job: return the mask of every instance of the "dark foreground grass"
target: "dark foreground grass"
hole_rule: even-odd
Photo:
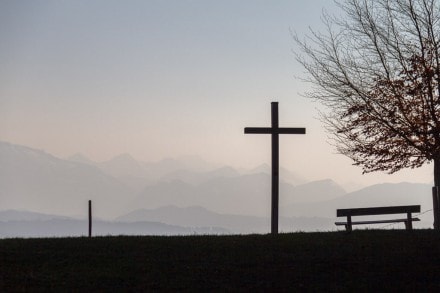
[[[10,239],[0,240],[0,291],[140,291],[169,290],[210,291],[219,290],[247,291],[253,289],[261,291],[307,291],[311,290],[328,291],[371,291],[375,290],[388,291],[440,292],[440,234],[430,230],[409,231],[354,231],[351,235],[342,232],[281,234],[275,237],[269,235],[157,237],[113,237],[46,239]]]

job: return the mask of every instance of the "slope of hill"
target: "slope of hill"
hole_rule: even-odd
[[[88,223],[86,220],[64,219],[51,219],[47,220],[27,221],[0,221],[0,238],[31,237],[76,237],[88,235]],[[172,225],[156,222],[146,221],[129,223],[102,221],[93,221],[93,236],[126,235],[183,235],[206,234],[230,234],[230,231],[222,228],[204,226],[185,227],[177,225]]]
[[[270,233],[270,222],[269,218],[214,213],[202,207],[195,207],[179,208],[175,206],[168,206],[149,210],[143,209],[137,210],[117,218],[113,221],[105,221],[93,218],[93,235],[181,235],[204,234],[231,234]],[[24,211],[9,210],[0,212],[0,238],[11,237],[54,237],[83,236],[88,233],[88,222],[84,219],[76,219],[60,216]],[[329,231],[335,228],[331,219],[319,218],[294,217],[290,218],[280,217],[280,232],[305,231]]]
[[[72,216],[86,215],[88,199],[94,200],[94,215],[103,218],[113,218],[133,210],[144,209],[150,210],[172,205],[181,208],[192,206],[199,206],[218,214],[209,220],[202,218],[204,222],[214,225],[225,223],[225,227],[232,229],[232,223],[242,223],[239,231],[265,231],[270,214],[271,196],[271,179],[264,165],[258,168],[266,171],[258,173],[250,172],[244,175],[229,167],[208,169],[212,166],[195,157],[187,158],[183,161],[168,159],[153,163],[140,162],[127,155],[122,155],[98,167],[82,155],[76,155],[70,160],[81,161],[85,163],[62,160],[41,151],[0,141],[0,206],[4,209],[16,209]],[[332,180],[327,179],[294,186],[282,180],[280,184],[280,216],[287,219],[295,217],[295,223],[285,220],[287,229],[298,224],[299,218],[309,218],[326,219],[321,224],[327,227],[328,219],[334,219],[337,208],[352,207],[421,204],[424,212],[432,207],[430,185],[404,183],[375,185],[348,194]],[[137,188],[143,190],[138,193],[121,182],[124,175],[126,184],[129,180],[139,180]],[[252,225],[242,224],[249,220],[235,218],[239,216],[253,216]],[[194,226],[198,223],[196,215],[189,224]],[[120,178],[118,179],[103,172],[104,169]],[[153,180],[150,184],[144,187],[147,178]],[[236,222],[223,220],[226,217],[234,218]],[[172,221],[168,224],[180,225],[180,221]],[[147,220],[156,220],[150,214]],[[426,221],[431,222],[429,213]],[[154,177],[147,177],[154,173]]]
[[[187,158],[188,163],[169,159],[149,164],[140,162],[127,155],[121,155],[98,168],[90,160],[79,154],[72,157],[70,161],[63,160],[41,151],[26,147],[2,142],[0,146],[0,203],[4,209],[22,209],[67,215],[85,215],[87,200],[93,199],[96,215],[106,218],[138,208],[155,208],[166,205],[188,206],[199,205],[221,213],[265,216],[269,213],[270,199],[270,176],[265,173],[257,173],[242,175],[232,168],[226,167],[204,171],[194,171],[195,167],[207,169],[208,165],[195,158]],[[281,205],[318,198],[313,184],[296,188],[282,181],[280,187]],[[156,178],[162,176],[163,180],[143,187],[148,179],[149,172],[155,174]],[[133,202],[135,190],[142,187],[143,190]],[[190,164],[194,165],[188,169],[178,169]],[[119,179],[103,172],[104,168],[109,173],[119,177]]]
[[[231,167],[226,166],[210,171],[204,172],[188,170],[189,169],[180,169],[164,175],[160,179],[160,181],[173,181],[177,180],[193,185],[199,185],[206,181],[212,180],[212,179],[220,177],[224,177],[231,178],[240,176],[240,173]]]
[[[102,217],[109,217],[119,214],[124,211],[125,204],[133,195],[132,191],[112,177],[104,173],[94,166],[63,160],[41,151],[0,141],[0,206],[4,209],[22,209],[48,213],[54,213],[66,215],[74,215],[85,214],[88,200],[94,200],[97,204],[96,214]]]
[[[325,201],[337,198],[342,196],[346,194],[346,191],[334,181],[330,179],[325,179],[323,180],[313,181],[301,185],[295,186],[291,192],[293,193],[289,197],[287,202],[284,205],[295,203],[309,203]]]
[[[293,185],[299,185],[304,184],[308,181],[302,177],[298,174],[295,173],[281,166],[279,170],[279,172],[281,180]],[[241,174],[245,175],[263,173],[268,174],[270,175],[272,171],[270,165],[266,164],[262,164],[250,170],[241,170]]]
[[[117,218],[115,221],[122,222],[154,221],[174,225],[182,225],[188,227],[195,227],[200,225],[212,227],[222,227],[234,233],[248,234],[251,233],[268,233],[270,230],[270,219],[267,217],[261,217],[226,214],[221,214],[210,211],[202,207],[196,206],[181,208],[174,206],[167,206],[154,209],[139,209]],[[285,217],[281,217],[279,223],[280,227],[280,231],[286,232],[299,231],[328,231],[334,229],[334,225],[332,219],[319,218],[293,217],[289,218]]]
[[[168,205],[175,205],[179,207],[183,207],[195,205],[202,206],[210,210],[221,213],[249,215],[263,215],[267,212],[270,201],[270,179],[268,175],[264,174],[256,174],[230,178],[221,177],[209,180],[197,186],[194,186],[179,180],[160,182],[154,185],[148,186],[140,193],[132,205],[132,209],[145,208],[157,208]]]
[[[65,159],[65,160],[79,163],[91,165],[95,165],[96,163],[84,155],[80,153],[77,153],[73,155],[66,158]]]
[[[212,177],[203,182],[198,185],[192,185],[179,180],[162,181],[147,187],[140,193],[132,205],[132,209],[145,208],[150,209],[170,205],[175,205],[179,207],[184,207],[198,205],[219,213],[259,216],[267,217],[270,213],[271,191],[271,178],[268,174],[262,173],[256,173],[247,175],[224,177]],[[331,199],[335,197],[345,194],[344,190],[331,180],[323,180],[296,187],[283,181],[280,182],[280,204],[281,206],[302,202],[313,202]]]
[[[190,227],[195,227],[200,225],[209,226],[222,227],[236,233],[257,233],[263,231],[267,231],[268,221],[266,218],[223,214],[216,213],[199,206],[193,206],[181,208],[169,205],[155,209],[139,209],[119,217],[114,221],[124,222],[154,221],[174,225],[178,223],[183,226]]]
[[[145,162],[137,160],[128,154],[122,154],[115,157],[110,160],[94,164],[105,173],[116,178],[137,192],[139,192],[147,186],[153,184],[161,180],[167,181],[177,179],[191,184],[198,183],[205,178],[214,176],[216,172],[216,166],[203,160],[196,156],[182,156],[176,159],[172,158],[167,158],[154,162]],[[210,175],[209,173],[214,173]]]
[[[5,211],[0,211],[0,221],[4,222],[11,221],[43,221],[55,219],[66,219],[69,217],[60,216],[56,215],[52,215],[40,213],[28,211],[18,210],[3,210]]]

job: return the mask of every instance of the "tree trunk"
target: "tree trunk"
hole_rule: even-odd
[[[440,230],[440,200],[439,196],[440,186],[440,157],[438,157],[434,159],[434,178],[433,199],[433,204],[434,224],[434,229],[436,230]]]
[[[434,186],[440,187],[440,157],[434,159]]]

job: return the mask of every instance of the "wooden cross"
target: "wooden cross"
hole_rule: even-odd
[[[272,124],[271,127],[247,127],[243,130],[245,134],[271,134],[272,140],[272,197],[271,220],[271,234],[278,234],[278,217],[279,195],[279,134],[306,134],[306,128],[279,128],[278,119],[278,102],[271,102],[271,120]]]

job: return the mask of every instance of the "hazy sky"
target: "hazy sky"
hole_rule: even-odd
[[[139,160],[152,161],[183,155],[196,155],[213,162],[247,168],[270,162],[270,137],[266,135],[243,135],[243,128],[247,126],[270,126],[270,101],[280,101],[280,126],[307,127],[307,135],[282,135],[280,142],[280,164],[309,180],[331,178],[344,185],[407,181],[428,183],[432,181],[432,165],[416,170],[405,171],[392,176],[381,174],[363,175],[360,168],[351,166],[350,160],[335,153],[335,149],[327,143],[327,135],[317,117],[318,105],[300,96],[309,86],[294,77],[303,75],[304,71],[294,59],[295,46],[289,30],[304,34],[310,26],[319,30],[322,8],[338,13],[334,4],[328,0],[263,1],[251,0],[230,1],[188,0],[162,1],[80,1],[34,1],[0,0],[0,140],[38,148],[60,157],[66,157],[78,152],[98,161],[106,160],[120,153],[129,153]]]

